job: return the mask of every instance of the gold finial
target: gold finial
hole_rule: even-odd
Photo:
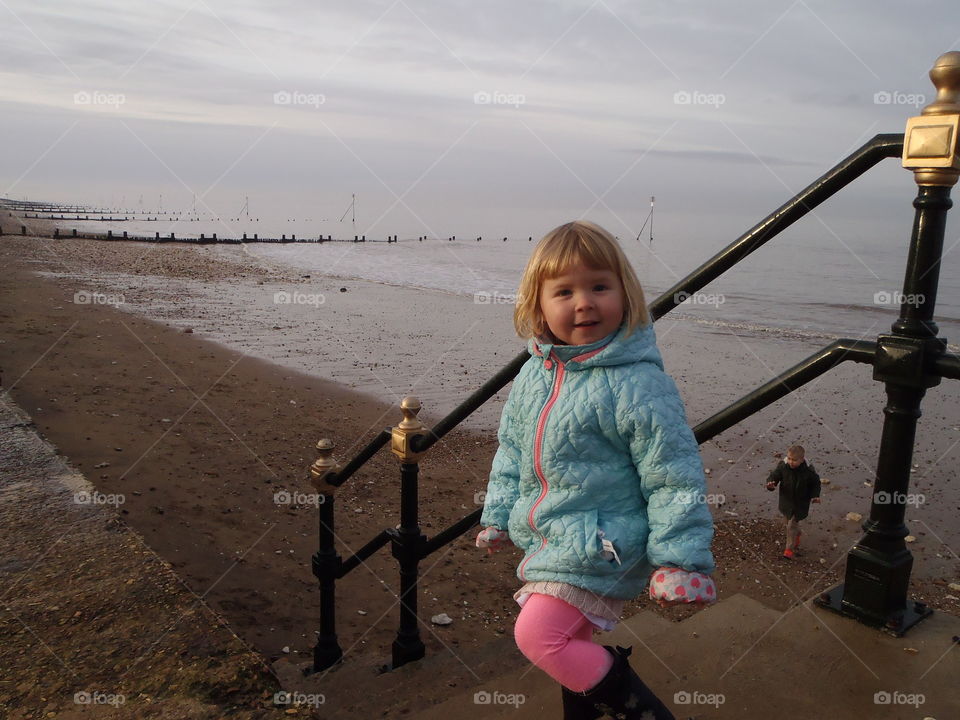
[[[929,76],[937,90],[937,97],[934,102],[922,109],[922,115],[937,115],[960,114],[960,51],[950,51],[940,56],[935,62],[933,67],[929,72]]]
[[[953,186],[960,176],[960,159],[957,136],[960,131],[960,51],[950,51],[938,57],[928,74],[937,90],[937,99],[922,110],[921,115],[909,119],[905,131],[902,163],[904,167],[913,171],[918,185]]]
[[[326,484],[325,479],[329,473],[336,471],[337,465],[332,456],[334,448],[334,444],[329,438],[321,438],[315,447],[321,456],[310,466],[311,479],[311,483],[317,491],[329,490],[333,487]]]
[[[414,396],[406,396],[401,402],[400,406],[403,417],[402,421],[392,429],[391,449],[393,453],[405,463],[415,462],[422,454],[411,449],[410,444],[412,437],[423,434],[426,428],[417,416],[422,407],[420,401]]]

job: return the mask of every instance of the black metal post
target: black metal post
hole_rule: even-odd
[[[422,534],[418,522],[418,463],[401,463],[401,522],[399,530],[388,530],[393,539],[392,555],[400,562],[400,623],[398,633],[392,645],[392,670],[402,665],[423,658],[425,654],[425,646],[420,638],[417,615],[417,589],[418,567],[425,538]]]
[[[335,551],[334,518],[334,494],[321,493],[319,497],[323,500],[319,506],[319,550],[312,558],[312,569],[320,584],[320,630],[314,650],[313,672],[318,672],[331,667],[342,659],[343,653],[337,639],[335,617],[335,594],[336,580],[340,575],[341,558]]]
[[[908,531],[904,522],[906,502],[917,421],[921,414],[920,405],[926,389],[940,383],[941,377],[935,367],[946,349],[946,341],[937,337],[938,328],[933,320],[947,212],[952,206],[949,186],[921,186],[913,204],[916,210],[899,317],[892,327],[892,333],[878,337],[873,379],[885,382],[888,402],[884,410],[885,416],[870,518],[862,524],[865,534],[849,553],[844,583],[821,595],[818,604],[872,625],[881,626],[898,636],[933,612],[922,603],[908,601],[907,595],[913,558],[905,543]]]

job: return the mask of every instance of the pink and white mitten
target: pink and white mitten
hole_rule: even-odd
[[[476,548],[488,548],[488,554],[492,554],[496,550],[498,550],[508,544],[512,544],[509,538],[508,532],[499,530],[494,527],[489,527],[481,530],[476,539]]]
[[[698,572],[669,567],[662,567],[654,572],[651,577],[649,589],[650,598],[658,601],[684,603],[700,602],[708,605],[717,601],[716,587],[713,580],[708,576]]]

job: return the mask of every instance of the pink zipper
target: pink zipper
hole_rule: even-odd
[[[548,491],[548,485],[542,469],[542,448],[543,434],[547,417],[559,394],[565,371],[564,365],[551,351],[551,356],[557,365],[557,372],[555,377],[551,394],[540,414],[537,425],[534,448],[534,466],[535,472],[541,484],[541,492],[528,514],[528,522],[531,528],[539,534],[534,521],[534,512],[545,497]],[[520,568],[520,578],[526,581],[525,568],[530,560],[546,546],[547,540],[545,536],[541,534],[541,546],[524,560]],[[545,364],[552,361],[548,359]]]
[[[521,579],[526,581],[525,569],[530,560],[548,544],[545,536],[539,533],[534,522],[534,512],[546,496],[548,489],[548,485],[542,469],[542,449],[543,435],[547,417],[559,394],[565,372],[565,366],[551,350],[550,356],[544,362],[545,369],[550,370],[553,362],[558,366],[551,394],[540,414],[538,420],[534,446],[534,466],[535,472],[541,484],[541,492],[528,514],[528,522],[531,528],[541,536],[541,545],[522,562],[519,573]],[[604,346],[583,354],[571,359],[570,362],[585,360],[597,354],[607,346]]]

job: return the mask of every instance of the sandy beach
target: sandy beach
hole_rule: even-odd
[[[524,348],[512,334],[509,305],[476,303],[467,297],[339,277],[306,277],[234,247],[213,248],[5,236],[0,241],[7,277],[0,291],[0,370],[4,387],[34,419],[40,432],[103,492],[125,494],[121,515],[198,592],[203,592],[245,640],[272,659],[289,646],[292,658],[309,658],[319,601],[308,562],[316,547],[316,509],[274,502],[279,491],[311,492],[305,476],[320,436],[335,440],[337,460],[346,462],[375,432],[400,420],[397,404],[408,393],[421,398],[425,423],[434,423]],[[711,493],[718,495],[716,552],[720,593],[746,592],[774,607],[786,607],[840,580],[846,551],[860,534],[859,524],[846,519],[848,512],[868,513],[885,393],[866,368],[850,362],[701,447]],[[926,393],[917,441],[911,491],[924,496],[906,515],[913,535],[915,596],[955,614],[960,606],[945,586],[956,581],[960,492],[953,478],[960,436],[955,390],[948,381]],[[694,425],[827,343],[732,332],[667,316],[656,323],[659,344]],[[421,615],[447,612],[455,622],[446,628],[421,629],[429,650],[477,644],[513,629],[516,552],[487,556],[474,549],[470,533],[422,564]],[[476,508],[496,445],[494,430],[506,390],[422,460],[420,521],[428,537]],[[354,653],[382,659],[396,630],[397,570],[388,553],[382,551],[339,583],[341,644]],[[788,443],[801,442],[826,483],[823,504],[813,509],[805,538],[807,551],[796,564],[781,561],[774,495],[763,490],[763,481]],[[382,452],[337,493],[337,530],[345,556],[399,516],[397,463]],[[673,608],[664,614],[676,619],[691,611]],[[626,609],[651,606],[641,597]],[[889,328],[871,327],[865,339]]]

